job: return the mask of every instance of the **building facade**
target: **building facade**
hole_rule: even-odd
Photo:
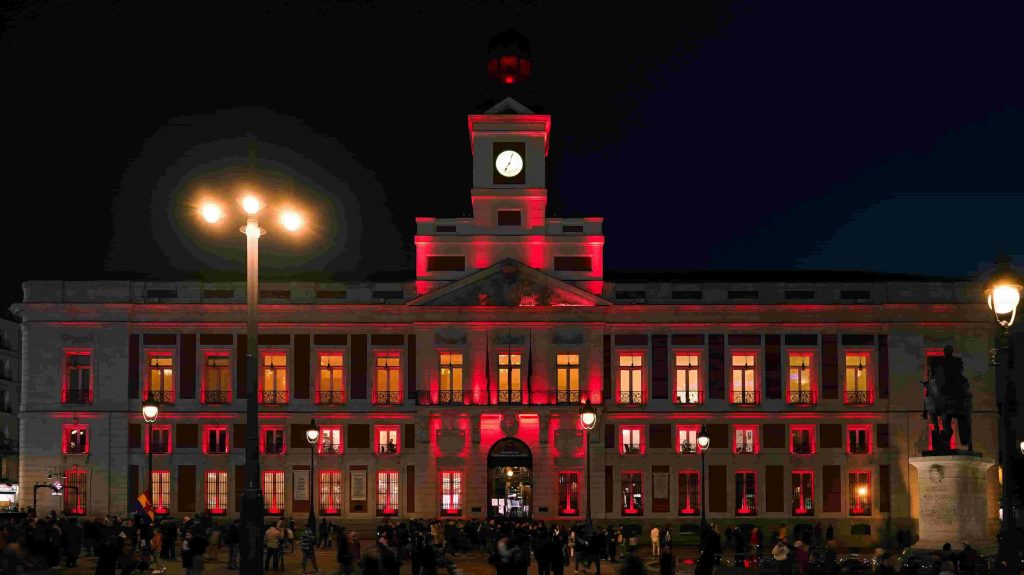
[[[927,358],[951,343],[963,361],[974,399],[974,449],[992,458],[998,453],[993,374],[986,360],[994,328],[977,283],[865,273],[706,273],[621,277],[604,274],[602,218],[547,218],[545,172],[551,121],[510,99],[468,119],[474,172],[472,218],[417,218],[415,276],[404,282],[272,283],[261,288],[258,360],[262,486],[268,515],[304,517],[312,504],[318,514],[367,530],[381,518],[523,516],[555,521],[584,519],[588,504],[598,524],[698,522],[702,507],[713,524],[832,524],[839,539],[862,545],[916,524],[916,473],[907,460],[928,448],[928,423],[921,417]],[[244,483],[245,286],[239,283],[30,281],[17,309],[24,331],[20,478],[24,485],[45,481],[55,470],[66,477],[64,496],[40,501],[41,512],[57,507],[76,514],[129,513],[150,480],[157,512],[235,516]],[[587,442],[579,423],[580,403],[590,400],[600,417]],[[998,515],[998,472],[989,473],[988,515],[994,533]],[[162,406],[155,424],[143,423],[139,406],[151,394]],[[321,428],[321,440],[312,450],[303,433],[313,418]],[[707,425],[711,447],[699,454],[695,439],[701,425]],[[21,492],[21,505],[31,504],[31,493]]]
[[[19,382],[21,375],[20,363],[21,341],[20,323],[17,317],[0,313],[0,512],[13,509],[18,503],[18,462],[19,440],[18,409],[20,402],[20,389]]]

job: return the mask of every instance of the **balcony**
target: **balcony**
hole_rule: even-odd
[[[325,443],[320,446],[319,454],[324,455],[338,455],[342,453],[342,449],[340,445],[336,445],[332,443]]]
[[[816,395],[814,391],[806,390],[791,390],[787,392],[787,402],[789,405],[804,406],[816,405]]]
[[[173,404],[175,399],[173,390],[149,390],[147,397],[152,397],[153,400],[162,405]]]
[[[870,446],[865,443],[851,443],[849,446],[849,454],[870,454]]]
[[[623,405],[640,405],[644,404],[643,391],[620,391],[618,394],[618,404]]]
[[[92,404],[92,389],[68,389],[64,391],[64,404]]]
[[[673,396],[673,403],[682,406],[695,406],[703,403],[703,393],[698,390],[677,390]]]
[[[202,399],[204,404],[210,405],[227,404],[231,403],[231,391],[211,390],[204,390],[202,394]]]
[[[285,453],[283,439],[281,440],[264,444],[264,449],[263,453],[266,455],[281,455]]]
[[[574,405],[582,403],[582,393],[578,390],[559,390],[555,392],[555,403],[559,405]]]
[[[813,444],[808,441],[803,441],[801,442],[794,442],[791,447],[791,453],[804,455],[807,454],[814,454]]]
[[[386,444],[378,443],[377,446],[376,453],[379,455],[396,455],[400,453],[396,443],[390,442]]]
[[[150,444],[150,452],[154,454],[165,454],[170,453],[170,447],[169,443],[165,442],[154,442]]]
[[[870,406],[873,402],[872,392],[864,390],[865,391],[844,391],[844,404],[852,406]]]
[[[737,443],[733,449],[733,454],[757,454],[757,448],[755,444],[751,443]]]
[[[684,441],[679,444],[679,454],[695,454],[699,453],[698,445],[694,442]]]
[[[402,401],[401,392],[397,391],[375,391],[375,404],[380,405],[401,405]]]
[[[346,395],[344,391],[339,390],[337,391],[316,391],[316,403],[319,405],[343,405],[346,401]]]
[[[522,404],[523,399],[521,390],[503,390],[499,389],[497,392],[497,404]]]
[[[629,455],[638,455],[642,454],[642,446],[639,444],[622,444],[622,454]]]
[[[759,404],[759,392],[755,390],[734,390],[730,392],[730,403],[734,405],[746,406]]]
[[[289,399],[287,391],[262,391],[260,394],[260,403],[270,405],[283,405],[287,404]]]

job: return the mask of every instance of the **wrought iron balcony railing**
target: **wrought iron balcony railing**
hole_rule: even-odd
[[[730,392],[730,403],[734,405],[755,405],[759,403],[759,393],[755,390],[734,390]]]
[[[165,442],[154,442],[150,444],[150,452],[154,454],[165,454],[169,453],[169,444]]]
[[[231,391],[211,390],[203,390],[203,403],[208,405],[217,404],[227,404],[231,403]]]
[[[287,391],[262,391],[260,399],[262,404],[275,404],[273,405],[287,404],[289,399]]]
[[[497,404],[520,404],[523,400],[521,390],[505,390],[499,389],[497,392]]]
[[[460,405],[464,404],[464,394],[463,390],[439,390],[438,401],[438,405]]]
[[[344,391],[316,391],[316,403],[322,405],[343,405],[346,401],[346,395]]]
[[[64,404],[92,404],[92,390],[88,389],[67,389],[64,393]]]
[[[623,444],[622,448],[623,450],[623,454],[638,455],[642,453],[642,449],[640,444]]]
[[[160,404],[173,404],[175,400],[175,395],[173,390],[151,390],[146,393],[153,398],[153,400]]]
[[[864,443],[853,443],[849,445],[849,454],[867,454],[871,452],[868,445]]]
[[[814,453],[812,444],[809,442],[797,442],[792,445],[792,453],[797,454],[810,454]]]
[[[399,453],[398,447],[393,443],[386,444],[377,444],[377,453],[380,455],[394,455]]]
[[[790,390],[787,394],[787,402],[791,405],[814,405],[816,402],[815,392],[808,390]]]
[[[402,401],[401,392],[397,391],[375,391],[375,403],[379,405],[401,405]]]
[[[578,390],[557,390],[555,394],[555,403],[561,405],[567,405],[580,404],[582,400],[581,392]]]
[[[323,455],[336,455],[341,453],[342,451],[340,446],[332,444],[322,444],[319,453]]]
[[[755,444],[749,443],[738,443],[734,446],[733,453],[736,454],[753,454],[757,452]]]
[[[699,390],[677,390],[673,397],[673,402],[678,405],[687,406],[700,405],[703,401],[703,393]]]
[[[639,405],[644,403],[643,391],[620,391],[618,395],[618,403],[620,404]]]
[[[698,453],[698,445],[694,442],[686,441],[680,442],[679,451],[682,454],[694,454]]]
[[[264,454],[269,455],[279,455],[285,453],[284,449],[284,445],[283,440],[279,442],[267,443],[264,446]]]
[[[872,404],[872,394],[868,391],[844,391],[844,404],[849,405],[860,406]]]

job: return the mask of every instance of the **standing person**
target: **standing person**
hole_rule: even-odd
[[[239,568],[238,557],[239,531],[239,526],[240,520],[236,520],[227,526],[222,537],[223,541],[228,547],[228,553],[229,553],[227,569],[232,570]]]
[[[219,554],[222,542],[223,534],[223,529],[221,525],[217,524],[213,524],[209,530],[209,540],[206,557],[208,562],[217,562],[219,559]]]
[[[264,571],[270,571],[273,563],[273,570],[280,570],[280,557],[282,533],[275,523],[264,533],[264,544],[266,549],[264,565]]]
[[[550,562],[550,566],[552,575],[563,575],[566,562],[562,536],[557,530],[550,539],[548,543],[548,555]]]
[[[613,563],[617,562],[616,556],[618,547],[621,540],[621,535],[618,529],[613,526],[609,526],[608,531],[608,536],[607,545],[609,561]]]
[[[800,575],[804,575],[808,572],[809,554],[807,546],[803,541],[797,540],[794,544],[795,550],[794,554],[797,571]]]
[[[295,535],[293,527],[294,523],[294,520],[290,520],[288,524],[285,524],[283,520],[278,522],[278,528],[282,534],[282,541],[295,542]],[[280,562],[280,568],[277,570],[284,571],[285,569],[285,556],[281,547],[279,546],[277,555]]]
[[[813,536],[812,543],[813,547],[817,548],[821,547],[824,543],[823,538],[823,532],[821,523],[820,521],[815,524],[813,531]]]
[[[190,548],[192,555],[192,565],[191,570],[187,573],[190,575],[199,575],[203,573],[204,569],[204,563],[205,553],[209,544],[207,538],[201,533],[199,534],[192,534],[190,544]]]
[[[339,565],[339,570],[342,575],[351,575],[354,558],[349,545],[350,533],[340,528],[337,531],[336,559]]]
[[[327,522],[326,518],[321,518],[321,521],[319,525],[319,548],[330,548],[331,544],[330,534],[331,530],[331,525]]]
[[[772,550],[772,557],[776,562],[778,566],[778,571],[783,574],[789,574],[788,567],[789,550],[785,543],[785,540],[780,538]]]
[[[66,555],[66,567],[73,567],[77,566],[77,561],[80,554],[84,537],[84,531],[82,527],[78,522],[76,517],[70,517],[63,533],[64,538],[66,538],[67,544],[65,549]]]
[[[660,530],[656,525],[651,529],[650,534],[652,546],[652,556],[656,558],[660,556]]]
[[[662,547],[661,554],[659,559],[660,575],[674,575],[674,558],[668,545]]]
[[[307,523],[302,533],[300,543],[303,556],[301,564],[302,573],[305,575],[310,572],[306,570],[307,561],[311,561],[313,566],[314,572],[320,572],[316,560],[315,552],[317,541],[317,536],[315,531],[316,525],[312,523]]]
[[[834,529],[832,525],[829,525],[826,530],[826,544],[829,542],[833,541],[835,539],[834,534]]]
[[[150,547],[152,551],[152,573],[164,573],[166,570],[166,566],[162,563],[161,558],[163,546],[162,544],[163,534],[160,529],[154,529],[152,538],[150,541]]]

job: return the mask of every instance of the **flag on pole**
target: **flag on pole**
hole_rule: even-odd
[[[145,492],[140,493],[136,500],[137,503],[136,508],[136,513],[145,513],[152,521],[155,517],[149,495]]]

